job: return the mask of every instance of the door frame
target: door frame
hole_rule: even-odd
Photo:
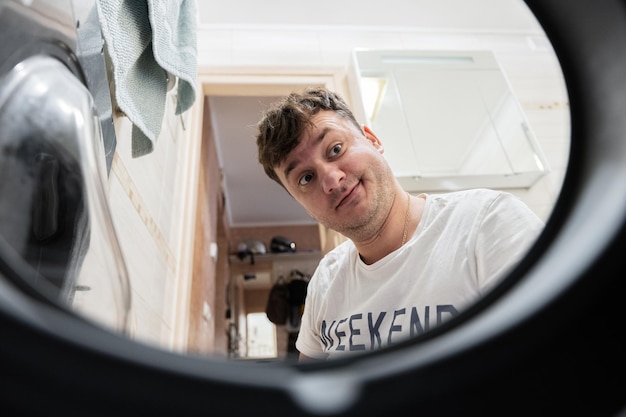
[[[201,151],[204,143],[212,132],[208,131],[204,120],[210,120],[210,109],[206,107],[205,99],[210,95],[233,96],[282,96],[309,86],[324,86],[340,94],[350,104],[347,68],[286,67],[282,67],[241,67],[199,68],[197,81],[199,93],[190,116],[187,128],[194,137],[188,141],[186,153],[187,166],[184,185],[186,198],[185,218],[183,226],[181,251],[177,276],[174,292],[175,306],[174,326],[171,345],[175,350],[186,351],[189,345],[192,296],[203,296],[192,293],[194,279],[202,279],[208,274],[194,257],[196,243],[205,233],[205,229],[199,230],[196,219],[200,205],[207,197],[207,193],[200,180],[202,165],[206,157]],[[213,318],[226,316],[219,309],[225,306],[227,295],[215,292],[217,300],[205,300],[218,312],[210,314]],[[217,320],[214,327],[215,335],[227,334],[228,321]],[[228,261],[226,251],[219,251],[215,266]],[[225,284],[217,286],[218,277],[213,270],[217,288],[227,288]],[[236,294],[227,294],[232,298]],[[220,248],[220,242],[215,242]],[[208,247],[210,243],[203,246]]]

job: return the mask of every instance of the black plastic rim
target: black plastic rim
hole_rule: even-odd
[[[621,307],[625,294],[626,186],[626,10],[624,2],[617,0],[526,0],[550,39],[561,63],[571,102],[572,137],[571,158],[563,189],[541,239],[510,279],[520,282],[483,302],[459,323],[419,343],[350,360],[308,366],[231,363],[168,353],[109,333],[27,296],[0,282],[0,327],[4,336],[0,349],[1,406],[17,415],[43,415],[55,411],[72,415],[107,416],[118,413],[149,415],[212,415],[247,416],[261,413],[276,416],[318,415],[363,416],[373,415],[478,416],[578,415],[615,416],[626,403],[626,341],[622,334],[626,312]]]

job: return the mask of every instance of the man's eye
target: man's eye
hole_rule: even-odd
[[[336,144],[336,145],[332,147],[330,152],[330,156],[334,156],[340,153],[342,147],[340,144]]]
[[[311,180],[313,176],[309,173],[310,174],[306,174],[300,178],[299,182],[298,180],[299,185],[304,185],[308,184]]]

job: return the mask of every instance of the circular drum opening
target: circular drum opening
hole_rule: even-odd
[[[299,364],[238,364],[167,353],[109,333],[63,311],[34,300],[1,281],[0,321],[6,341],[1,346],[3,405],[19,414],[38,415],[54,410],[91,415],[108,415],[119,412],[151,414],[247,416],[256,413],[291,416],[425,415],[429,416],[557,414],[607,416],[616,415],[624,405],[625,342],[620,334],[625,314],[621,306],[624,290],[623,246],[626,239],[626,117],[626,6],[619,0],[577,2],[526,0],[552,42],[564,72],[571,103],[572,142],[570,163],[561,195],[543,234],[503,287],[454,320],[422,338],[372,354],[324,363]],[[3,274],[19,274],[25,266],[2,249]]]

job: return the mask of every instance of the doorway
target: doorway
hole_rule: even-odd
[[[200,162],[200,178],[198,182],[192,282],[190,286],[187,341],[189,350],[229,357],[234,345],[238,353],[247,350],[246,319],[243,290],[235,285],[230,268],[229,256],[234,250],[231,238],[231,228],[239,226],[231,221],[226,203],[227,197],[224,185],[224,173],[221,168],[225,163],[239,167],[235,161],[220,161],[217,154],[220,138],[214,125],[213,116],[216,109],[211,106],[211,97],[233,97],[252,100],[259,97],[279,97],[310,86],[326,86],[349,98],[345,71],[341,69],[327,71],[301,68],[290,70],[284,68],[256,69],[237,69],[229,68],[219,72],[198,72],[204,98],[204,107],[201,120],[194,120],[202,134]],[[206,253],[215,254],[214,258]]]

